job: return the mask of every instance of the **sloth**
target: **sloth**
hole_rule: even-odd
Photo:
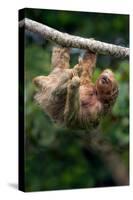
[[[99,125],[101,118],[110,112],[115,102],[118,95],[118,84],[113,73],[110,69],[105,69],[99,76],[95,83],[93,83],[92,78],[96,63],[96,59],[97,55],[89,50],[86,50],[82,58],[79,58],[78,64],[71,68],[69,63],[70,59],[70,49],[63,47],[54,47],[52,53],[52,57],[51,61],[52,67],[52,72],[47,76],[38,76],[33,79],[33,83],[34,83],[38,90],[34,97],[36,101],[40,106],[50,117],[53,120],[57,123],[64,124],[66,127],[76,129],[86,129],[95,128]]]

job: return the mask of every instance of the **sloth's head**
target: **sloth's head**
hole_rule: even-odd
[[[115,78],[114,73],[109,69],[107,69],[103,71],[100,75],[96,82],[96,86],[97,94],[99,98],[100,101],[104,104],[110,106],[108,105],[113,105],[115,102],[118,95],[118,84]]]

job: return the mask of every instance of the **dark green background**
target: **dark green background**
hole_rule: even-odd
[[[55,44],[46,40],[35,34],[26,31],[25,36],[26,40],[25,47],[25,137],[25,190],[28,191],[49,190],[75,188],[83,188],[109,186],[114,186],[115,184],[107,167],[103,164],[98,155],[94,154],[85,149],[85,147],[81,144],[80,139],[76,137],[75,131],[67,129],[53,123],[49,117],[37,106],[33,99],[35,88],[32,83],[32,79],[36,76],[41,75],[48,75],[51,69],[50,60],[52,48]],[[64,32],[84,37],[91,37],[101,41],[126,46],[128,47],[129,43],[129,15],[93,13],[78,12],[32,9],[25,9],[25,16],[36,21],[40,22]],[[127,59],[118,59],[108,56],[98,55],[97,66],[94,76],[94,81],[101,71],[106,68],[111,68],[114,72],[119,83],[120,92],[116,103],[111,114],[101,121],[101,131],[111,142],[125,164],[128,168],[129,116],[129,63]],[[78,57],[78,51],[74,50],[71,56],[71,66],[76,64]]]

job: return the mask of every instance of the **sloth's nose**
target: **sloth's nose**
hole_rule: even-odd
[[[102,78],[106,81],[108,79],[107,76],[104,75]]]
[[[102,83],[105,84],[106,83],[107,85],[108,81],[108,77],[105,75],[103,75],[102,78]]]

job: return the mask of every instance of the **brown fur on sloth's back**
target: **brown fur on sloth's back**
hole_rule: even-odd
[[[64,110],[66,99],[67,90],[63,95],[54,95],[54,92],[57,87],[60,86],[61,82],[66,79],[67,79],[68,82],[68,79],[72,77],[72,70],[67,68],[69,68],[69,59],[70,61],[69,49],[65,48],[53,48],[52,59],[52,65],[53,69],[49,76],[43,76],[35,77],[33,80],[34,83],[38,88],[39,89],[34,98],[37,102],[50,117],[55,121],[59,122],[63,122],[64,120]]]
[[[55,95],[54,90],[58,87],[62,86],[61,82],[65,83],[66,82],[74,76],[75,72],[73,69],[68,69],[69,65],[69,50],[65,48],[55,48],[53,49],[52,60],[52,65],[54,68],[48,77],[42,76],[37,77],[34,79],[34,83],[38,86],[39,90],[35,97],[36,100],[44,110],[44,111],[48,113],[52,119],[58,122],[64,122],[64,113],[66,102],[67,92],[67,88],[63,95]],[[81,83],[79,89],[79,100],[81,103],[81,108],[78,114],[79,121],[82,123],[82,121],[87,120],[86,125],[90,119],[90,118],[94,121],[97,116],[97,112],[101,107],[99,101],[96,103],[97,99],[93,90],[95,89],[94,85],[92,83],[89,78],[88,73],[90,73],[90,71],[88,71],[88,65],[90,65],[94,68],[94,64],[90,63],[89,62],[95,59],[95,55],[91,54],[90,56],[91,58],[87,64],[86,63],[84,58],[84,63],[82,63],[84,66],[84,72],[82,72],[81,81]],[[92,94],[93,92],[93,96],[92,98]],[[64,80],[66,79],[67,81]]]
[[[53,120],[60,121],[63,117],[63,109],[65,105],[65,101],[66,95],[65,95],[61,98],[55,98],[55,95],[54,97],[53,92],[58,85],[59,83],[59,78],[56,78],[61,76],[60,72],[56,73],[58,74],[52,75],[47,79],[46,77],[38,77],[33,81],[36,82],[40,79],[40,81],[44,81],[45,82],[45,86],[43,88],[43,83],[40,89],[39,87],[39,90],[34,97],[37,102],[43,109]]]
[[[54,68],[52,72],[47,76],[42,76],[34,78],[34,82],[39,89],[35,97],[36,100],[44,110],[46,112],[47,112],[52,119],[58,122],[68,124],[66,125],[70,127],[85,128],[89,128],[90,125],[95,126],[98,122],[101,117],[105,112],[105,107],[107,112],[112,106],[111,101],[112,95],[113,97],[113,103],[115,102],[118,93],[116,91],[114,97],[113,95],[114,87],[118,92],[118,87],[112,72],[109,71],[108,76],[107,76],[110,81],[110,85],[106,85],[102,84],[101,80],[104,73],[104,71],[100,76],[96,83],[97,84],[93,84],[91,79],[94,68],[96,61],[96,55],[93,53],[88,51],[80,61],[73,69],[69,69],[69,59],[70,61],[69,49],[65,48],[54,48],[52,56],[52,65]],[[109,93],[106,95],[106,91]]]

